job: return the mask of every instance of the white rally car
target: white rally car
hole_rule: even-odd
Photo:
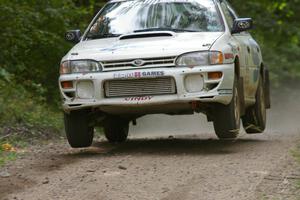
[[[240,130],[241,120],[247,133],[261,133],[265,130],[266,118],[266,109],[270,107],[269,82],[269,74],[262,58],[260,47],[247,31],[252,28],[252,18],[239,18],[234,10],[226,0],[113,0],[106,4],[95,17],[82,36],[79,30],[74,30],[66,32],[66,40],[77,43],[62,60],[60,70],[59,85],[63,101],[63,107],[65,114],[65,129],[69,143],[74,148],[91,146],[93,139],[95,126],[103,126],[106,138],[111,142],[122,142],[126,140],[130,122],[136,123],[136,119],[145,115],[160,113],[174,115],[201,113],[206,114],[208,121],[213,121],[216,134],[220,139],[229,139],[236,138]]]

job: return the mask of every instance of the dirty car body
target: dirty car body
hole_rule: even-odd
[[[252,27],[252,18],[239,18],[231,6],[224,0],[163,0],[147,1],[137,0],[121,1],[117,0],[107,3],[102,10],[98,13],[82,36],[77,29],[66,33],[66,39],[77,43],[62,60],[60,71],[59,83],[65,114],[65,125],[69,143],[74,147],[83,147],[91,145],[94,126],[103,126],[106,137],[111,142],[122,142],[126,140],[128,133],[128,124],[141,116],[158,113],[175,115],[180,114],[192,114],[196,112],[201,112],[207,115],[209,121],[213,121],[217,135],[221,138],[235,138],[239,131],[241,117],[246,131],[250,133],[262,133],[265,127],[266,117],[265,110],[270,107],[268,70],[263,61],[260,47],[248,32]]]

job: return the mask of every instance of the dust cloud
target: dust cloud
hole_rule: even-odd
[[[300,86],[299,88],[300,82],[296,84],[286,86],[279,89],[272,89],[272,107],[269,112],[268,119],[269,117],[268,123],[268,127],[267,131],[282,133],[284,134],[285,132],[296,133],[300,134]]]
[[[194,135],[203,138],[216,138],[212,123],[207,121],[205,115],[201,114],[196,114],[192,115],[175,116],[161,115],[148,115],[137,120],[137,126],[130,126],[130,136],[136,138],[168,137],[171,136],[189,136]],[[300,134],[300,88],[296,88],[291,86],[287,86],[279,88],[272,88],[272,108],[268,112],[268,119],[266,132],[273,134]]]

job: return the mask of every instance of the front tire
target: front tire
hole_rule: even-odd
[[[89,115],[89,111],[87,110],[79,110],[77,111],[73,111],[68,114],[66,113],[64,114],[64,118],[65,128],[67,139],[71,147],[76,148],[82,148],[91,146],[93,141],[94,133],[94,127],[90,125]]]
[[[238,136],[240,129],[240,117],[241,119],[240,112],[241,108],[237,77],[235,78],[233,90],[233,97],[231,103],[228,105],[220,105],[217,109],[215,113],[214,120],[214,122],[213,122],[216,135],[221,139],[234,139]]]
[[[265,93],[262,76],[260,76],[259,84],[258,87],[256,95],[256,103],[251,107],[246,110],[246,114],[245,115],[242,119],[244,128],[247,133],[250,134],[263,133],[266,127],[266,106]]]
[[[129,128],[129,121],[121,118],[119,117],[108,117],[104,122],[104,127],[103,125],[105,136],[110,143],[120,143],[125,142],[128,136]]]

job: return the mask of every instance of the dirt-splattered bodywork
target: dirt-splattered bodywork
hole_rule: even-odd
[[[222,20],[223,26],[223,31],[209,32],[177,32],[168,30],[145,32],[134,32],[121,35],[117,37],[110,37],[92,40],[87,38],[87,33],[96,25],[97,15],[90,25],[78,44],[74,46],[66,56],[62,59],[62,63],[84,60],[91,60],[98,63],[101,68],[98,72],[90,72],[61,74],[59,81],[60,90],[63,100],[63,108],[67,113],[73,110],[88,109],[100,111],[104,114],[117,114],[128,115],[135,114],[139,116],[155,113],[178,114],[191,114],[195,112],[202,112],[209,114],[210,110],[217,104],[228,105],[232,100],[234,80],[237,76],[240,82],[241,101],[243,110],[255,103],[255,97],[258,85],[260,74],[264,77],[265,71],[259,45],[255,41],[248,32],[232,33],[231,25],[227,18],[224,9],[224,1],[213,1]],[[202,52],[214,53],[222,59],[219,63],[195,66],[178,66],[178,59],[184,55],[195,52]],[[70,87],[65,87],[64,83],[72,83]],[[123,1],[111,1],[108,5],[114,3]]]

